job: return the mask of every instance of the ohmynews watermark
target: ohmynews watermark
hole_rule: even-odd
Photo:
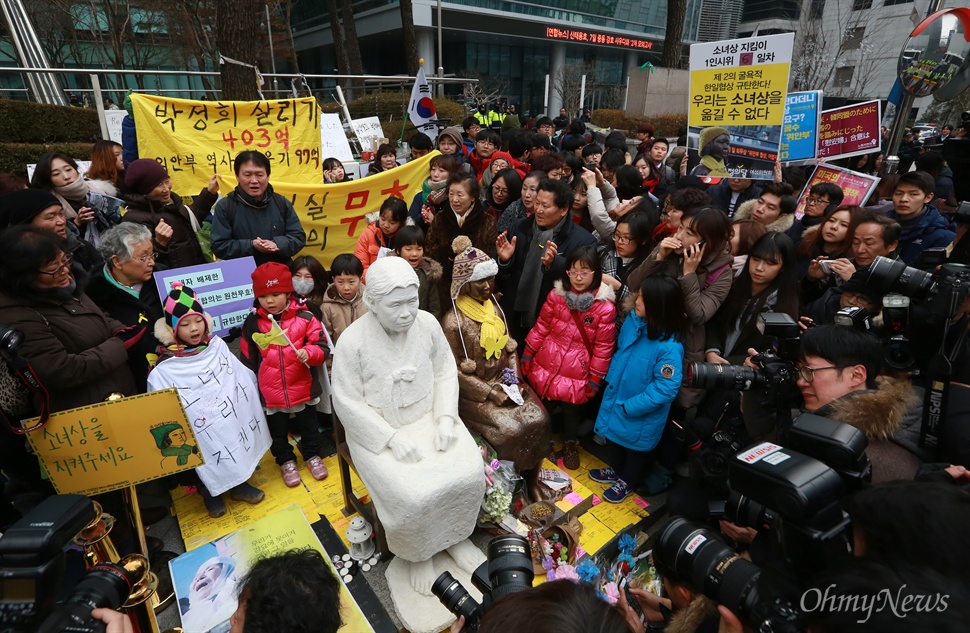
[[[816,611],[858,613],[862,614],[856,623],[866,623],[874,612],[882,612],[888,609],[897,617],[904,618],[910,613],[942,613],[948,608],[949,594],[924,594],[904,593],[908,585],[904,584],[894,591],[886,588],[873,595],[841,594],[831,592],[837,585],[833,583],[824,589],[812,588],[803,593],[799,604],[803,612],[808,613]]]

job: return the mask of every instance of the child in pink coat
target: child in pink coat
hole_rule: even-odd
[[[603,282],[599,256],[594,246],[584,246],[573,251],[567,258],[565,275],[549,293],[535,325],[526,338],[526,347],[522,355],[522,374],[543,399],[559,401],[563,410],[565,443],[563,458],[567,469],[574,470],[580,467],[578,448],[578,428],[584,416],[584,404],[597,396],[608,369],[616,341],[614,291]]]
[[[288,440],[288,432],[291,425],[300,436],[299,449],[314,479],[323,480],[328,474],[321,452],[322,437],[317,423],[315,405],[319,402],[322,390],[314,374],[326,360],[321,322],[300,305],[294,295],[293,278],[287,266],[276,262],[261,264],[252,274],[253,287],[259,308],[244,321],[240,348],[242,360],[256,375],[272,441],[270,449],[281,469],[281,474],[287,486],[295,486],[300,483],[295,454]]]

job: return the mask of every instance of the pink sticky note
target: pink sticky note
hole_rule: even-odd
[[[649,508],[649,503],[640,497],[635,495],[633,498],[633,502],[638,506],[644,509]]]
[[[563,499],[575,506],[580,504],[583,500],[582,496],[575,492],[573,492],[568,494]]]
[[[601,503],[602,500],[601,500],[599,496],[594,494],[592,497],[592,505],[595,506]]]

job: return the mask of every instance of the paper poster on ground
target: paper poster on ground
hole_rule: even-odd
[[[196,438],[174,388],[54,413],[44,427],[27,434],[31,446],[43,465],[57,493],[93,495],[157,479],[202,465],[203,461]],[[23,422],[26,428],[35,424],[37,418]]]
[[[228,620],[236,609],[239,583],[258,560],[293,549],[312,549],[319,552],[335,574],[330,558],[298,506],[294,504],[269,516],[260,519],[221,538],[181,555],[169,563],[182,625],[184,633],[228,632]],[[339,632],[344,633],[374,632],[345,584],[339,582],[342,624]]]
[[[785,112],[785,105],[794,34],[760,36],[691,45],[690,55],[690,97],[688,107],[688,131],[689,173],[696,176],[717,178],[732,177],[772,180],[775,162],[778,158]]]

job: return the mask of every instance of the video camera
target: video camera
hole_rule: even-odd
[[[487,550],[487,560],[478,567],[472,575],[472,583],[483,595],[483,601],[480,605],[456,579],[447,571],[440,574],[431,587],[432,592],[447,609],[457,617],[465,616],[465,630],[477,631],[485,612],[494,601],[506,595],[531,588],[534,577],[534,570],[531,555],[531,550],[528,540],[518,535],[511,534],[497,536],[490,541]]]
[[[915,302],[920,304],[933,316],[943,319],[952,319],[957,313],[962,303],[970,294],[970,267],[959,264],[944,263],[937,269],[931,272],[908,266],[901,261],[880,257],[875,258],[870,268],[866,283],[885,293],[897,293],[910,298]]]
[[[117,609],[128,599],[134,580],[123,567],[113,564],[100,564],[90,569],[61,606],[55,606],[65,569],[65,557],[63,549],[97,514],[89,498],[78,495],[59,495],[48,498],[12,526],[0,540],[0,633],[59,633],[65,631],[76,633],[104,633],[106,625],[90,616],[94,608]]]
[[[850,521],[841,506],[842,497],[871,478],[871,465],[865,454],[866,438],[858,429],[824,418],[808,414],[795,419],[786,436],[787,448],[769,441],[757,444],[736,454],[729,464],[731,493],[725,505],[725,516],[740,526],[763,530],[771,526],[778,538],[784,558],[798,579],[807,579],[811,572],[823,568],[826,563],[846,557],[851,548]],[[732,551],[721,535],[680,518],[674,518],[661,532],[654,550],[654,560],[661,574],[688,586],[732,610],[757,631],[804,631],[804,616],[798,609],[797,596],[780,594],[774,589],[787,583],[765,582],[761,568]],[[811,453],[825,460],[827,464],[804,453]]]

